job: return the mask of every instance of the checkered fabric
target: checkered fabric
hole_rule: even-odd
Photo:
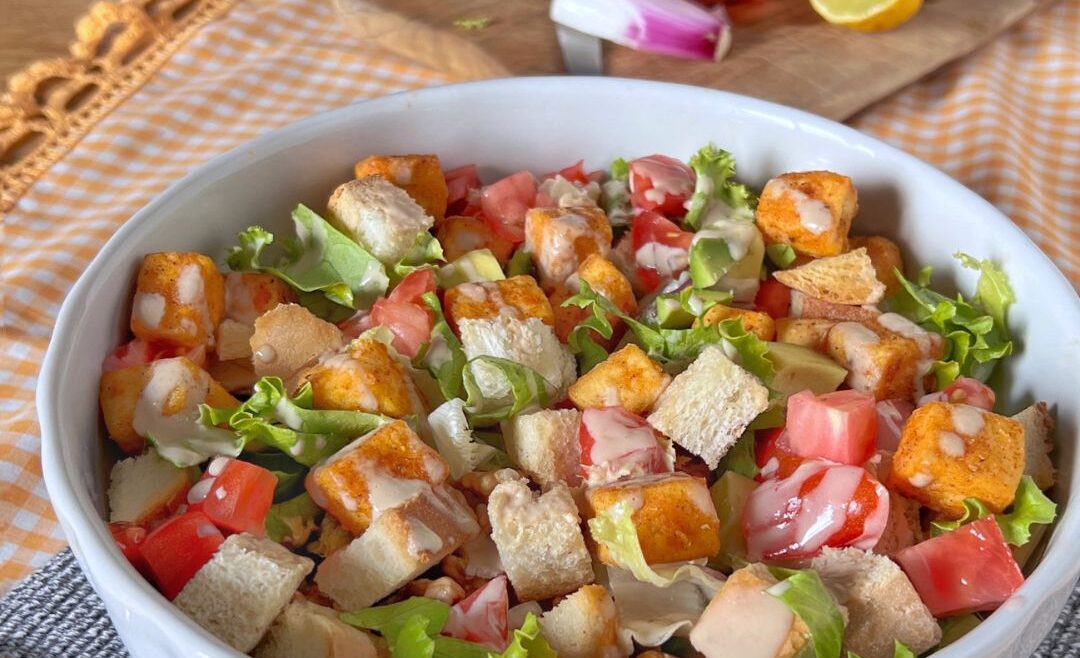
[[[75,279],[115,229],[174,181],[212,157],[262,133],[305,116],[381,94],[448,81],[442,77],[356,41],[325,3],[305,0],[240,0],[224,17],[201,28],[140,89],[91,129],[85,138],[35,182],[4,219],[3,300],[3,338],[0,347],[0,593],[64,546],[42,482],[37,424],[33,399],[37,375],[60,304]],[[1075,215],[1080,187],[1080,46],[1080,3],[1068,0],[1049,7],[975,55],[918,84],[859,117],[854,124],[932,162],[986,196],[1021,224],[1075,282],[1080,276]]]

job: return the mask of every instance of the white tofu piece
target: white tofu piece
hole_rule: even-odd
[[[328,220],[338,229],[362,245],[386,266],[398,262],[415,243],[417,236],[433,227],[434,219],[402,189],[394,185],[381,176],[373,175],[343,184],[334,191],[328,203]]]
[[[512,462],[544,488],[560,482],[572,487],[578,486],[581,481],[580,448],[578,437],[581,412],[570,409],[546,409],[535,412],[520,414],[502,424],[505,447]]]
[[[552,327],[535,317],[523,320],[501,315],[490,319],[466,319],[459,321],[458,326],[464,352],[470,360],[478,356],[491,356],[506,359],[528,367],[539,373],[554,389],[554,399],[561,399],[576,378],[576,363],[568,348],[559,341]],[[476,363],[469,366],[484,397],[493,400],[509,399],[511,394],[510,386],[501,372],[488,364]]]

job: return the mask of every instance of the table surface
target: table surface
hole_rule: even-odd
[[[67,55],[69,43],[74,39],[74,23],[90,6],[92,0],[0,0],[0,47],[0,80],[4,80],[4,89],[8,77],[34,61]]]

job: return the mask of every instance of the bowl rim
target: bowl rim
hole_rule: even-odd
[[[92,584],[153,619],[156,631],[187,633],[182,639],[194,652],[222,657],[243,655],[226,645],[170,604],[122,556],[87,493],[74,483],[83,483],[68,445],[60,439],[61,406],[54,403],[60,393],[64,372],[65,345],[78,329],[78,319],[88,311],[82,300],[97,276],[109,269],[112,258],[126,243],[151,230],[159,210],[193,195],[224,174],[248,167],[252,151],[266,157],[323,131],[351,123],[380,110],[404,110],[416,102],[432,103],[461,94],[476,96],[513,91],[536,93],[538,87],[558,88],[561,93],[595,93],[633,85],[646,94],[657,93],[685,95],[706,103],[727,103],[753,117],[794,123],[852,144],[866,146],[887,159],[897,161],[932,179],[947,194],[973,204],[1004,238],[1036,252],[1056,280],[1043,283],[1073,292],[1074,303],[1070,313],[1080,322],[1080,297],[1053,263],[1018,226],[986,200],[951,177],[914,156],[849,126],[794,108],[730,92],[665,82],[608,77],[545,76],[477,81],[398,92],[319,113],[279,127],[216,156],[179,179],[131,217],[106,242],[69,291],[58,314],[37,387],[36,402],[40,425],[43,474],[51,503],[77,558]],[[960,658],[1005,643],[1032,620],[1040,602],[1080,576],[1080,562],[1069,553],[1065,537],[1080,538],[1080,506],[1057,503],[1066,509],[1053,527],[1042,559],[1017,593],[999,612],[955,643],[933,654],[942,658]]]

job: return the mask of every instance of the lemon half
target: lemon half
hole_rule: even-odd
[[[815,11],[830,23],[857,30],[873,32],[893,29],[910,19],[922,6],[924,0],[811,0],[811,4]]]

